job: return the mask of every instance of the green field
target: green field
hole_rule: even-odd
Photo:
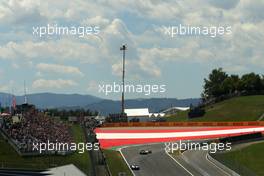
[[[223,101],[207,107],[205,108],[206,112],[206,113],[203,117],[199,118],[192,119],[192,120],[188,119],[188,111],[182,112],[180,112],[176,115],[169,117],[167,117],[167,121],[256,121],[264,112],[264,95],[260,95],[258,96],[249,96],[237,97]]]
[[[247,176],[248,174],[249,176],[251,171],[255,173],[260,176],[264,176],[264,151],[263,153],[264,146],[264,142],[261,143],[253,144],[247,147],[234,151],[222,154],[218,154],[216,155],[216,159],[217,159],[227,166],[241,174]]]
[[[117,176],[119,172],[125,172],[127,176],[132,176],[131,172],[127,165],[123,159],[121,155],[118,151],[112,150],[105,150],[103,151],[106,157],[106,161],[108,165],[113,176]]]
[[[73,164],[79,168],[81,170],[87,174],[89,174],[90,169],[91,165],[90,158],[87,152],[80,154],[76,152],[73,154],[66,156],[45,156],[27,157],[23,157],[19,156],[11,146],[3,139],[1,135],[0,136],[0,167],[5,168],[36,169],[46,169],[52,167],[60,166],[68,164]],[[82,128],[78,125],[73,125],[71,128],[76,143],[79,142],[85,142],[85,137]]]

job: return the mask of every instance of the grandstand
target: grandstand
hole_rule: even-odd
[[[33,143],[47,143],[48,141],[54,143],[58,142],[65,143],[69,144],[69,143],[73,142],[73,138],[71,132],[70,134],[69,126],[64,123],[56,121],[43,113],[37,111],[33,105],[28,105],[24,104],[17,107],[19,114],[6,116],[2,117],[0,121],[0,130],[1,134],[14,148],[20,155],[34,155],[41,154],[37,152],[39,151],[33,150]],[[58,151],[45,151],[44,154],[58,154]],[[64,154],[67,153],[72,153],[69,151],[59,151]]]

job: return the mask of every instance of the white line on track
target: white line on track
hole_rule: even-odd
[[[167,152],[165,150],[165,153],[179,165],[188,173],[192,176],[194,176],[192,173],[181,164],[173,157]]]
[[[126,146],[124,147],[122,147],[119,149],[118,150],[126,163],[130,170],[133,175],[134,176],[135,176],[135,174],[131,168],[128,162],[124,156],[121,150],[124,148],[128,147]]]
[[[208,155],[209,155],[207,152],[206,156],[206,160],[212,164],[226,174],[226,175],[231,176],[231,174],[230,174],[220,167],[218,166],[214,163],[208,159]]]

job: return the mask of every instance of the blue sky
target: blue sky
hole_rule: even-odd
[[[170,97],[183,98],[199,97],[202,90],[203,80],[214,68],[222,67],[225,71],[231,74],[241,74],[252,72],[263,74],[264,62],[263,58],[264,50],[264,1],[238,0],[176,0],[148,0],[144,1],[136,0],[132,1],[116,0],[111,1],[101,0],[94,1],[86,0],[77,0],[73,1],[63,0],[54,1],[50,0],[43,1],[39,0],[1,0],[0,8],[0,92],[13,92],[17,94],[23,94],[23,82],[26,81],[28,93],[49,92],[90,94],[105,98],[119,99],[120,94],[111,94],[107,96],[98,92],[98,84],[109,84],[121,81],[121,53],[119,49],[121,44],[126,43],[128,47],[127,56],[127,83],[134,84],[166,84],[166,93],[147,95],[140,94],[127,94],[128,98]],[[75,36],[62,36],[46,38],[40,38],[32,34],[32,28],[38,26],[45,26],[49,24],[56,24],[64,26],[100,26],[99,38],[93,35],[82,38]],[[172,38],[164,34],[164,26],[176,26],[180,24],[194,26],[232,26],[232,34],[220,36],[214,38],[207,36],[184,36]]]

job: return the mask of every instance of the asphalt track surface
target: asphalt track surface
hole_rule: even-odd
[[[167,154],[164,149],[166,144],[161,143],[159,144],[148,145],[136,146],[130,146],[126,148],[121,149],[121,151],[126,160],[129,165],[134,164],[139,165],[140,169],[133,171],[134,175],[139,176],[199,176],[226,176],[230,175],[226,171],[215,165],[210,161],[208,160],[206,156],[208,152],[206,151],[187,151],[180,155],[175,158],[174,159]],[[143,149],[146,150],[151,150],[153,153],[146,155],[140,155],[139,151]]]
[[[202,175],[207,176],[227,176],[232,175],[220,167],[214,164],[207,158],[208,152],[206,151],[201,150],[199,151],[195,151],[189,150],[191,151],[186,151],[182,154],[185,159],[186,162],[187,160],[187,163],[199,171]]]

